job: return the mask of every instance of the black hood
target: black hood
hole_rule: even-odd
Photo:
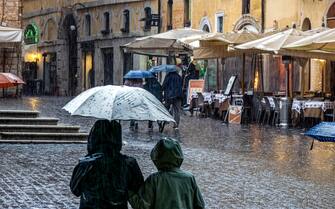
[[[121,151],[122,145],[122,131],[120,123],[114,121],[102,120],[98,120],[94,125],[92,128],[88,137],[88,142],[87,147],[88,155],[91,155],[95,153],[103,153],[108,155],[112,155]]]

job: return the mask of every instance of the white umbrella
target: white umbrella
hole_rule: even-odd
[[[322,50],[326,51],[333,52],[335,51],[335,29],[331,29],[323,31],[320,32],[305,38],[297,41],[285,46],[285,48],[295,50],[305,50],[303,51],[312,50]]]
[[[140,54],[158,56],[169,56],[181,54],[192,54],[193,47],[197,47],[198,40],[208,35],[208,33],[203,31],[187,28],[182,29],[178,29],[172,30],[166,32],[144,37],[138,38],[131,42],[125,45],[124,46],[125,51]]]
[[[82,93],[66,104],[63,108],[64,109],[73,115],[85,116],[111,120],[139,120],[162,121],[175,122],[173,118],[159,100],[158,100],[149,92],[141,88],[122,86],[117,86],[110,85],[106,86],[103,86],[92,88]]]

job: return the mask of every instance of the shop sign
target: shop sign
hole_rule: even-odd
[[[38,27],[34,24],[29,24],[26,28],[24,32],[24,40],[25,44],[37,44],[39,41],[39,31]]]

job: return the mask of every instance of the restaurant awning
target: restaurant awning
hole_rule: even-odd
[[[6,27],[0,26],[0,44],[16,43],[20,43],[22,40],[22,30],[17,28]]]
[[[333,52],[335,52],[335,29],[329,29],[324,31],[323,31],[310,36],[299,40],[290,44],[287,45],[283,48],[302,51],[319,50]]]
[[[190,29],[189,27],[184,29],[177,29],[168,31],[164,33],[157,34],[145,37],[139,38],[123,46],[125,51],[140,54],[158,56],[165,56],[183,54],[192,54],[193,46],[191,44],[208,35],[208,33],[200,30]]]

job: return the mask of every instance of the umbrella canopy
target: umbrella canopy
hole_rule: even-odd
[[[124,45],[125,51],[141,54],[157,56],[166,56],[182,54],[192,54],[192,48],[191,43],[196,41],[209,34],[203,31],[187,28],[184,29],[179,29],[171,30],[166,32],[140,38],[138,38],[134,41]]]
[[[283,48],[289,49],[296,50],[302,50],[306,51],[315,50],[320,50],[332,52],[335,52],[335,29],[329,29],[314,34],[310,36],[297,41],[287,45]]]
[[[304,37],[309,36],[301,31],[294,29],[289,29],[284,31],[276,33],[272,35],[242,44],[235,47],[235,48],[245,50],[257,50],[277,53],[285,46],[298,40],[299,40]]]
[[[153,73],[165,72],[167,73],[172,72],[176,72],[177,70],[177,69],[176,65],[158,65],[160,66],[156,66],[150,69],[149,71]]]
[[[95,87],[83,92],[68,103],[62,108],[64,109],[73,115],[85,116],[111,120],[139,120],[162,121],[175,122],[173,118],[159,100],[158,100],[149,92],[141,88],[133,87],[108,85],[108,86]]]
[[[14,74],[10,73],[0,73],[0,88],[7,88],[16,86],[20,84],[25,84],[25,82],[19,78],[19,77]]]
[[[231,47],[233,46],[255,40],[264,36],[253,32],[246,29],[244,29],[234,33],[218,33],[210,35],[200,40],[200,47],[195,49],[194,50],[194,59],[207,59],[227,57],[236,56],[243,54],[236,50]]]
[[[313,127],[306,132],[305,131],[305,135],[309,136],[322,142],[335,142],[335,122],[323,122]]]
[[[154,76],[151,72],[147,71],[137,70],[132,70],[128,72],[124,77],[126,79],[134,79],[149,78],[153,78]]]

